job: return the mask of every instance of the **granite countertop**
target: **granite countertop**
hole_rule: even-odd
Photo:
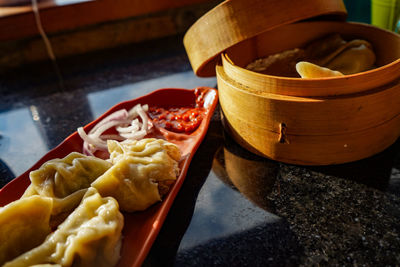
[[[285,164],[256,156],[239,147],[224,131],[217,107],[205,139],[193,159],[183,185],[143,266],[258,266],[337,265],[400,266],[400,147],[398,142],[379,154],[361,161],[334,166],[308,167]],[[0,187],[22,173],[79,127],[88,123],[119,102],[138,97],[157,89],[169,87],[192,88],[199,86],[216,87],[216,78],[197,78],[192,71],[179,36],[124,47],[60,60],[57,67],[47,62],[10,70],[0,75]]]

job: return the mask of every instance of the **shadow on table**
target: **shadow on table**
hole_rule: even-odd
[[[382,152],[368,158],[354,162],[336,165],[324,166],[316,166],[308,167],[310,170],[344,179],[351,180],[382,191],[386,191],[390,189],[391,185],[391,180],[394,169],[400,169],[400,155],[399,151],[400,147],[400,141],[398,140],[391,146]],[[400,195],[400,192],[396,193]]]
[[[176,266],[195,266],[237,266],[246,262],[248,266],[297,266],[304,254],[304,250],[300,245],[295,234],[291,229],[287,219],[277,217],[277,220],[269,220],[245,231],[240,231],[225,237],[216,239],[179,253],[176,260]],[[217,177],[228,186],[238,191],[250,202],[269,213],[276,214],[270,199],[270,195],[275,188],[277,178],[280,174],[280,163],[255,155],[238,145],[228,134],[224,132],[223,146],[220,146],[214,157],[213,170]]]
[[[220,130],[221,131],[220,123],[215,121],[211,121],[208,132],[206,136],[193,158],[189,168],[184,182],[170,210],[161,230],[144,263],[143,266],[173,266],[177,252],[181,240],[191,220],[193,214],[196,201],[199,192],[210,172],[212,165],[212,160],[221,140]]]
[[[304,254],[302,249],[299,245],[295,235],[290,229],[289,224],[282,219],[275,223],[266,223],[255,227],[246,231],[231,235],[223,238],[219,238],[179,253],[174,266],[267,266],[297,266],[299,262],[299,257]]]
[[[9,182],[16,177],[15,176],[15,175],[5,162],[1,159],[0,160],[0,189],[6,185]]]

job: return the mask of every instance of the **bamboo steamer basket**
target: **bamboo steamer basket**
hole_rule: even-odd
[[[184,41],[194,71],[200,76],[212,75],[211,66],[213,62],[218,83],[219,97],[225,128],[239,144],[253,153],[279,161],[303,165],[324,165],[344,163],[363,159],[382,151],[396,141],[400,134],[400,36],[396,34],[365,24],[343,22],[342,1],[294,1],[302,5],[285,9],[284,16],[292,18],[292,9],[297,10],[306,5],[305,12],[309,12],[308,8],[314,10],[314,14],[336,16],[334,20],[323,19],[297,22],[304,18],[292,21],[287,20],[267,27],[265,31],[236,39],[234,44],[218,48],[219,56],[206,58],[191,50],[191,41],[192,28],[204,28],[203,24],[197,24],[202,18],[189,29]],[[281,77],[256,73],[243,68],[249,63],[257,58],[302,46],[329,33],[339,33],[346,39],[364,39],[372,43],[377,59],[377,68],[365,72],[333,78],[307,79]],[[231,23],[237,27],[231,32],[224,30],[227,34],[237,36],[236,32],[246,32],[246,24]],[[311,6],[311,2],[322,5],[326,4],[331,5],[330,10],[315,11]],[[276,4],[280,1],[261,1],[265,4]],[[253,12],[263,12],[248,9],[247,15]],[[232,36],[218,38],[232,40]],[[222,6],[218,6],[204,16],[214,11]],[[222,20],[232,20],[225,16]],[[271,23],[267,18],[263,23]]]

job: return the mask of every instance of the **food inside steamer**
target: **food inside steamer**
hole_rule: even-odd
[[[374,68],[376,57],[371,44],[365,40],[354,39],[349,41],[344,40],[340,34],[334,33],[313,41],[302,48],[296,48],[257,59],[246,66],[246,69],[265,74],[277,76],[290,77],[312,78],[331,77],[346,75],[362,72]]]

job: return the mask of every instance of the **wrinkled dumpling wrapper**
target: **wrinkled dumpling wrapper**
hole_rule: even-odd
[[[102,159],[90,156],[87,156],[77,152],[73,152],[61,159],[56,159],[50,160],[45,163],[38,169],[30,173],[30,177],[32,190],[28,189],[28,192],[33,192],[33,190],[38,194],[43,196],[63,198],[81,189],[90,187],[91,182],[93,181],[111,167],[110,163]]]
[[[373,68],[375,63],[376,58],[375,54],[372,49],[372,45],[366,41],[362,40],[354,40],[347,43],[345,47],[328,63],[324,66],[328,68],[339,71],[342,73],[347,75],[361,72],[369,70]]]
[[[35,195],[39,195],[53,198],[52,225],[57,225],[62,222],[65,218],[80,202],[87,189],[93,181],[111,167],[111,163],[96,157],[87,156],[77,152],[73,152],[61,159],[53,159],[46,162],[38,169],[30,173],[31,184],[27,189],[22,197]]]
[[[111,196],[117,199],[120,206],[121,210],[129,212],[145,210],[150,206],[161,200],[163,195],[169,190],[169,186],[175,181],[179,173],[179,169],[178,165],[181,157],[181,153],[178,147],[174,144],[161,139],[149,138],[137,141],[119,142],[111,140],[108,141],[108,147],[110,155],[110,160],[114,165],[91,184],[104,196]]]
[[[329,69],[338,71],[346,75],[362,72],[373,68],[376,60],[376,56],[373,50],[372,44],[365,40],[355,39],[350,41],[346,41],[338,34],[332,34],[314,41],[307,45],[306,50],[306,59],[304,60]]]
[[[39,245],[44,241],[46,237],[51,231],[49,223],[52,207],[52,199],[38,196],[29,197],[17,200],[1,208],[0,209],[0,265]]]
[[[19,267],[35,265],[52,264],[58,264],[62,266],[94,266],[99,267],[114,266],[118,261],[120,256],[121,240],[121,233],[123,226],[123,217],[119,210],[118,202],[114,198],[108,197],[103,197],[93,188],[89,188],[85,194],[80,204],[54,232],[47,236],[46,240],[42,244],[12,260],[6,263],[3,267]]]

